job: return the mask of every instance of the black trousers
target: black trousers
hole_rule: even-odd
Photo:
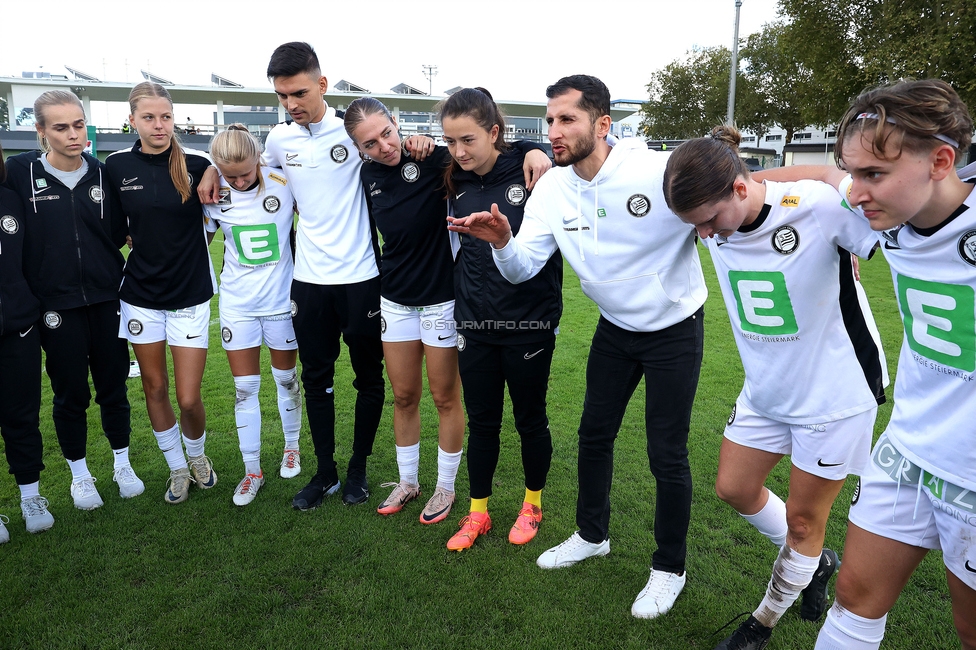
[[[95,391],[95,401],[100,407],[102,427],[112,449],[122,449],[129,445],[131,429],[130,412],[126,383],[129,366],[128,343],[119,337],[119,304],[117,300],[55,312],[59,318],[48,317],[49,311],[39,324],[41,344],[46,354],[46,368],[53,390],[53,419],[61,450],[66,459],[74,461],[85,457],[88,433],[87,412],[92,397],[88,379],[90,372]]]
[[[480,499],[492,496],[491,486],[499,455],[504,398],[504,388],[507,383],[512,405],[515,425],[521,440],[521,452],[526,489],[541,490],[545,485],[551,462],[552,444],[546,408],[548,381],[555,344],[555,335],[537,342],[512,345],[488,343],[466,337],[458,358],[469,431],[467,463],[469,474],[471,498]]]
[[[293,280],[290,296],[298,307],[293,319],[302,365],[301,378],[305,393],[305,406],[315,453],[318,461],[318,473],[330,480],[338,479],[335,460],[335,398],[333,390],[335,365],[340,353],[340,337],[346,343],[355,377],[353,385],[357,392],[351,465],[365,466],[366,458],[371,454],[385,399],[380,328],[380,278],[376,277],[360,283],[340,285],[317,285]]]
[[[37,324],[22,332],[13,332],[0,336],[0,433],[3,439],[9,470],[19,485],[38,482],[40,472],[44,467],[42,460],[42,438],[39,428],[39,412],[41,396],[41,359],[40,336]]]
[[[678,573],[684,570],[687,532],[690,518],[692,484],[687,445],[691,412],[700,372],[703,342],[703,310],[677,324],[656,332],[631,332],[618,327],[601,317],[592,341],[586,372],[586,391],[579,432],[577,525],[584,540],[595,543],[608,539],[614,443],[627,405],[641,378],[645,379],[646,396],[645,415],[648,461],[656,483],[656,499],[654,532],[657,548],[653,555],[653,568]]]

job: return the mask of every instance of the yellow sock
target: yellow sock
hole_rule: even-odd
[[[541,508],[541,490],[535,491],[527,489],[526,488],[524,501],[530,504]]]
[[[482,499],[471,499],[470,512],[487,513],[488,498],[484,498]]]

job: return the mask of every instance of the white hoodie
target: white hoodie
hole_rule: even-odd
[[[603,316],[622,329],[639,332],[658,331],[686,319],[701,307],[707,295],[696,245],[695,228],[680,221],[667,207],[663,193],[663,174],[669,154],[649,151],[643,141],[635,137],[618,142],[592,181],[582,180],[571,166],[552,169],[540,179],[527,203],[520,231],[504,248],[493,251],[496,267],[509,282],[518,283],[533,277],[558,248],[580,278],[582,291],[597,304]]]

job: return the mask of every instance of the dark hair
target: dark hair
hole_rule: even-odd
[[[489,91],[480,87],[464,88],[453,94],[438,105],[438,120],[442,123],[445,118],[471,117],[477,124],[488,133],[494,126],[498,125],[498,134],[493,147],[500,152],[508,150],[510,146],[505,140],[505,123],[503,114],[495,103]],[[455,192],[451,175],[460,169],[452,156],[445,170],[445,185],[449,195]]]
[[[307,42],[289,42],[277,47],[271,57],[267,70],[267,77],[272,80],[278,77],[289,77],[304,73],[316,78],[322,76],[318,58],[313,48]]]
[[[738,146],[741,140],[740,132],[732,125],[721,125],[714,128],[709,136],[690,140],[677,147],[668,159],[663,180],[663,190],[667,206],[679,216],[700,206],[726,199],[732,195],[734,183],[738,177],[749,178],[750,174],[743,159],[738,155]]]
[[[905,149],[919,153],[929,151],[938,146],[938,141],[954,140],[957,156],[968,148],[972,138],[973,121],[965,104],[949,84],[937,79],[903,80],[890,85],[864,91],[855,99],[841,121],[835,148],[835,157],[839,164],[842,159],[845,142],[856,134],[866,137],[876,155],[887,160],[897,159]],[[896,134],[902,136],[893,141],[889,150],[889,139]]]
[[[589,114],[593,122],[610,113],[610,94],[608,88],[599,78],[588,75],[571,75],[560,79],[555,83],[549,86],[546,91],[547,98],[551,99],[562,95],[573,90],[579,91],[583,94],[576,105]]]

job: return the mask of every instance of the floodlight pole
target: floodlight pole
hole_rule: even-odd
[[[729,94],[728,99],[727,118],[726,122],[730,125],[734,123],[735,92],[736,88],[737,64],[739,37],[739,31],[740,9],[742,4],[742,0],[736,0],[735,5],[736,9],[733,46],[732,50]]]
[[[429,81],[429,91],[428,95],[432,97],[432,87],[433,77],[437,75],[437,66],[435,65],[424,64],[422,67],[425,75]]]

